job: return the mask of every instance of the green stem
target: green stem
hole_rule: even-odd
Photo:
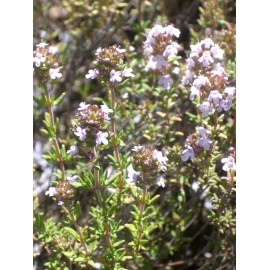
[[[114,117],[111,121],[111,130],[113,135],[112,140],[113,138],[113,147],[117,162],[119,169],[121,169],[121,164],[119,152],[117,143],[116,138],[116,133],[115,122]],[[113,112],[114,114],[115,112],[115,92],[114,85],[112,84],[110,84],[111,96],[111,104]],[[118,184],[119,192],[119,200],[121,201],[122,192],[123,188],[123,184],[122,175],[119,175],[119,186]]]
[[[101,187],[99,177],[99,170],[96,168],[94,168],[94,173],[95,189],[98,199],[100,206],[103,210],[104,214],[107,212],[104,209],[105,207],[103,199],[101,193],[100,189]],[[105,224],[105,236],[108,247],[110,250],[112,247],[112,245],[110,237],[110,231],[108,221],[106,221]],[[97,152],[95,146],[93,151],[96,158],[97,158]]]
[[[64,181],[65,177],[65,171],[64,164],[60,149],[57,138],[56,133],[53,140],[53,143],[56,150],[58,158],[58,161],[60,165],[62,177],[62,181]],[[54,130],[55,127],[54,116],[52,108],[50,96],[47,87],[45,83],[44,85],[45,89],[45,93],[47,101],[47,106],[49,113],[51,122],[51,126]]]
[[[85,242],[84,241],[83,235],[81,229],[78,224],[72,212],[70,212],[64,205],[63,207],[64,211],[70,216],[73,222],[77,232],[79,234],[81,243],[84,249],[86,254],[89,255],[89,251],[88,250]]]
[[[135,251],[135,257],[138,253],[140,248],[140,244],[143,232],[143,225],[142,221],[143,215],[145,208],[145,201],[147,193],[147,185],[145,185],[143,191],[142,200],[141,198],[140,207],[140,212],[138,222],[140,225],[139,233],[137,241],[137,243]],[[147,181],[146,180],[146,174],[143,174],[143,182]]]

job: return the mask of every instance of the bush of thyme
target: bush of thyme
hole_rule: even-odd
[[[231,0],[177,1],[106,0],[92,1],[84,0],[42,1],[34,0],[33,74],[34,78],[34,186],[33,269],[112,269],[235,269],[235,218],[236,162],[235,132],[236,128],[235,31],[235,2]]]

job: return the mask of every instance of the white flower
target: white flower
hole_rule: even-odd
[[[56,191],[54,187],[50,187],[48,191],[45,192],[45,195],[49,195],[51,197],[55,195]]]
[[[199,110],[203,112],[202,113],[203,117],[207,117],[209,114],[210,113],[214,112],[215,110],[210,104],[210,103],[206,101],[199,105]]]
[[[79,106],[78,110],[81,111],[79,110],[84,110],[88,108],[90,105],[86,105],[86,103],[85,102],[81,102],[79,105]]]
[[[180,30],[176,28],[171,25],[169,25],[164,28],[167,34],[171,36],[173,36],[173,35],[177,37],[178,38],[180,34]]]
[[[189,159],[194,160],[195,158],[195,156],[194,151],[192,147],[188,145],[187,148],[188,149],[185,149],[182,153],[182,159],[183,161],[187,161]]]
[[[71,176],[67,177],[67,179],[69,182],[70,183],[76,182],[78,178],[78,176],[76,175]]]
[[[224,163],[223,170],[228,172],[231,169],[235,170],[236,168],[236,166],[234,158],[231,156],[229,156],[229,157],[221,159],[221,162]]]
[[[45,48],[48,44],[49,46],[49,44],[42,42],[38,44],[37,43],[36,47]]]
[[[163,156],[161,151],[155,150],[154,150],[152,155],[154,160],[157,160],[159,164],[159,169],[164,170],[162,171],[166,171],[166,166],[168,159],[166,155]]]
[[[220,63],[217,63],[212,69],[211,73],[214,77],[215,75],[219,76],[226,75],[225,72],[224,68],[222,67]]]
[[[168,90],[171,86],[172,83],[173,85],[173,81],[171,77],[169,76],[171,75],[166,74],[168,75],[163,75],[159,77],[158,83],[159,85],[164,87],[164,89]]]
[[[58,205],[60,206],[64,205],[63,201],[58,201]]]
[[[195,67],[195,62],[192,58],[188,58],[187,60],[186,58],[187,65],[187,69],[193,69],[191,68]]]
[[[133,146],[135,147],[131,150],[136,152],[137,152],[137,151],[143,147],[144,146],[139,145],[137,146]]]
[[[165,49],[164,53],[163,51],[163,56],[166,57],[174,57],[176,56],[178,52],[177,48],[176,48],[172,45],[168,45]]]
[[[122,75],[125,77],[133,77],[136,76],[132,73],[130,73],[134,70],[131,68],[126,68],[126,66],[122,72]]]
[[[92,70],[91,68],[88,72],[89,73],[85,75],[86,80],[87,79],[91,78],[89,79],[94,79],[99,75],[99,71],[96,69]]]
[[[164,33],[165,31],[165,27],[164,29],[161,25],[157,24],[149,31],[148,37],[154,36],[155,37],[159,35]]]
[[[106,106],[108,105],[100,105],[102,112],[104,112],[106,114],[112,113],[114,111]]]
[[[165,187],[164,178],[161,176],[159,176],[156,180],[156,182],[158,186],[162,186],[164,188]]]
[[[77,146],[71,146],[69,150],[68,149],[67,154],[75,155],[76,154],[80,151],[79,150]]]
[[[145,71],[149,71],[150,69],[154,70],[158,69],[159,71],[163,66],[165,67],[167,66],[167,62],[165,61],[163,56],[161,55],[157,55],[155,56],[150,56],[149,60],[148,61],[146,68],[145,66]]]
[[[211,55],[210,51],[204,51],[202,56],[200,57],[198,61],[201,63],[202,63],[203,67],[208,67],[211,63],[215,62],[214,61]]]
[[[102,143],[105,145],[109,144],[108,143],[108,139],[107,141],[108,133],[106,132],[102,132],[100,131],[97,133],[96,144],[99,145]]]
[[[119,83],[122,79],[121,76],[121,72],[119,71],[112,70],[110,73],[110,81],[113,82],[118,81]]]
[[[127,183],[133,183],[135,184],[138,177],[140,173],[135,171],[132,166],[132,164],[130,164],[127,168],[128,175],[127,180],[126,178]]]
[[[220,101],[222,98],[221,92],[220,94],[218,90],[214,90],[212,91],[211,91],[208,97],[208,101],[211,102],[215,103],[214,104],[214,105],[218,105]]]
[[[219,45],[215,44],[210,50],[214,58],[221,60],[223,59],[224,50],[220,49]]]
[[[76,128],[76,132],[73,133],[80,138],[79,139],[79,140],[84,141],[86,138],[86,129],[84,129],[79,126]]]
[[[51,69],[49,70],[49,74],[51,78],[52,79],[61,78],[62,76],[63,75],[59,72],[59,68],[55,68],[57,69]]]
[[[125,53],[126,51],[126,49],[121,49],[118,47],[116,47],[116,51],[120,53]]]
[[[193,100],[195,96],[199,96],[200,91],[198,91],[200,90],[193,86],[189,89],[191,93],[190,96],[190,100]]]
[[[205,49],[208,49],[212,46],[214,46],[214,43],[211,38],[207,38],[203,40],[202,43],[203,45],[204,43]]]
[[[190,45],[191,50],[190,57],[195,57],[193,56],[198,57],[199,57],[199,55],[202,51],[201,44],[199,43],[195,45]]]

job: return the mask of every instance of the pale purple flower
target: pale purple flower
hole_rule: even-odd
[[[159,176],[156,180],[157,185],[160,186],[164,188],[165,187],[164,178],[161,176]]]
[[[199,89],[199,91],[202,86],[206,86],[207,84],[210,85],[210,82],[208,78],[204,76],[201,75],[199,76],[194,80],[193,85],[194,86],[198,89]]]
[[[195,57],[193,56],[198,57],[200,56],[198,55],[202,52],[202,48],[200,43],[199,43],[195,45],[190,45],[191,50],[190,57]]]
[[[220,49],[219,45],[215,44],[210,50],[214,58],[221,60],[223,59],[224,50]]]
[[[51,69],[49,70],[49,74],[51,78],[52,79],[61,78],[62,76],[63,75],[59,72],[59,68],[55,68],[57,69]]]
[[[198,91],[200,90],[193,86],[189,89],[191,93],[190,96],[190,100],[193,100],[195,96],[199,96],[200,91]]]
[[[232,99],[235,94],[235,87],[226,87],[224,92],[228,95],[227,96],[228,99]]]
[[[223,166],[222,168],[223,170],[228,172],[231,169],[235,170],[236,168],[236,166],[234,158],[231,156],[229,156],[229,157],[221,159],[221,162],[225,164]]]
[[[187,69],[185,72],[185,75],[182,80],[182,84],[185,85],[189,84],[192,80],[193,79],[193,75],[190,71],[190,70]]]
[[[203,67],[207,67],[214,62],[214,61],[211,55],[210,51],[204,51],[202,55],[199,59],[198,61],[201,63],[202,63]]]
[[[164,171],[166,170],[166,166],[168,159],[166,155],[163,156],[161,151],[155,150],[153,151],[153,155],[152,155],[154,160],[157,160],[159,164],[159,168]]]
[[[87,109],[90,105],[86,105],[86,103],[85,102],[81,102],[79,105],[78,111],[79,109],[79,111]]]
[[[168,90],[171,86],[172,83],[173,85],[173,81],[170,75],[166,74],[168,75],[163,75],[159,77],[158,83],[159,85],[164,87],[164,89]]]
[[[126,68],[126,66],[122,72],[122,75],[125,77],[133,77],[136,76],[132,73],[133,69],[131,68]]]
[[[211,102],[215,103],[214,104],[214,105],[218,105],[220,101],[222,98],[221,92],[220,94],[218,90],[214,90],[212,91],[211,91],[208,97],[208,101]]]
[[[208,49],[212,46],[214,46],[214,43],[211,38],[207,38],[203,40],[202,43],[203,45],[204,43],[205,49]]]
[[[214,77],[214,75],[221,76],[225,74],[225,70],[224,69],[221,65],[220,63],[217,63],[212,69],[211,73]]]
[[[195,62],[192,58],[188,58],[187,60],[186,58],[187,65],[187,69],[193,69],[191,68],[195,67]]]
[[[202,138],[206,138],[207,136],[205,135],[210,134],[212,133],[207,129],[203,127],[198,127],[198,130],[199,134]]]
[[[77,146],[71,146],[69,150],[68,149],[67,154],[75,155],[76,154],[80,151],[79,150]]]
[[[191,146],[187,145],[187,149],[185,149],[182,153],[182,159],[183,161],[187,161],[189,159],[194,160],[195,158],[195,156],[193,148]]]
[[[163,53],[163,56],[166,57],[175,57],[177,55],[178,51],[176,47],[172,45],[168,45],[165,49]]]
[[[84,129],[79,126],[76,128],[76,132],[73,133],[80,138],[79,139],[79,140],[84,141],[86,138],[86,129]]]
[[[103,119],[107,121],[110,121],[110,116],[109,118],[108,114],[113,112],[113,110],[108,108],[106,105],[100,105],[101,109],[101,110],[104,114]]]
[[[108,134],[107,132],[103,132],[99,131],[96,135],[97,135],[96,142],[97,145],[100,145],[102,143],[105,145],[109,144],[108,143],[108,139],[107,141]]]
[[[77,181],[78,177],[77,175],[75,175],[67,177],[67,180],[70,182],[68,183],[73,183]]]
[[[129,183],[133,183],[135,184],[138,177],[140,173],[135,171],[133,168],[132,164],[130,164],[127,168],[128,175],[126,180],[128,184]]]
[[[165,30],[166,29],[161,26],[162,25],[156,24],[149,32],[148,36],[151,36],[149,37],[153,36],[155,37],[161,34],[164,34]]]
[[[147,46],[145,44],[144,49],[144,55],[147,57],[149,57],[153,51],[153,47],[152,49],[151,45]]]
[[[110,72],[110,81],[113,82],[117,81],[120,82],[122,80],[121,75],[121,71],[117,71],[113,70]]]
[[[173,36],[173,35],[178,38],[180,34],[180,30],[176,28],[171,25],[169,25],[164,28],[167,34],[171,36]]]
[[[64,202],[62,201],[58,201],[58,205],[60,206],[64,205]]]
[[[213,142],[208,138],[199,138],[198,140],[198,144],[199,146],[205,148],[203,149],[209,150],[210,148],[210,144]]]
[[[232,99],[230,98],[228,98],[224,100],[221,100],[219,106],[217,110],[220,112],[221,112],[223,108],[225,112],[226,111],[229,111],[232,105]]]
[[[87,72],[89,73],[85,75],[85,78],[87,79],[91,78],[89,79],[95,79],[99,74],[99,70],[95,69],[93,70],[91,69]]]
[[[199,105],[199,110],[203,112],[202,113],[203,117],[207,117],[209,114],[210,113],[214,112],[215,110],[210,104],[210,103],[206,101],[204,102],[203,103]]]
[[[51,197],[55,195],[56,193],[56,189],[54,187],[50,187],[48,191],[45,192],[45,195],[49,195]]]
[[[165,67],[167,66],[167,62],[165,61],[163,56],[161,55],[158,55],[154,56],[150,56],[149,60],[148,61],[146,68],[145,66],[145,71],[149,71],[149,69],[155,70],[158,69],[158,70],[162,69],[163,65]]]

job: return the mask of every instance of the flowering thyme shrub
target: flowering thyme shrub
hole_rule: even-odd
[[[60,6],[55,4],[36,6],[34,18],[38,21],[34,28],[35,41],[33,57],[34,77],[34,134],[34,269],[235,269],[235,183],[236,179],[235,116],[235,36],[233,16],[223,6],[223,1],[211,0],[202,2],[197,24],[190,26],[191,40],[185,40],[182,33],[187,30],[182,23],[175,19],[175,14],[183,12],[179,7],[173,11],[167,1],[153,1],[152,5],[146,1],[94,1],[91,5],[86,1],[65,1]],[[45,10],[49,16],[45,17],[41,10]],[[235,6],[231,0],[231,10]]]

